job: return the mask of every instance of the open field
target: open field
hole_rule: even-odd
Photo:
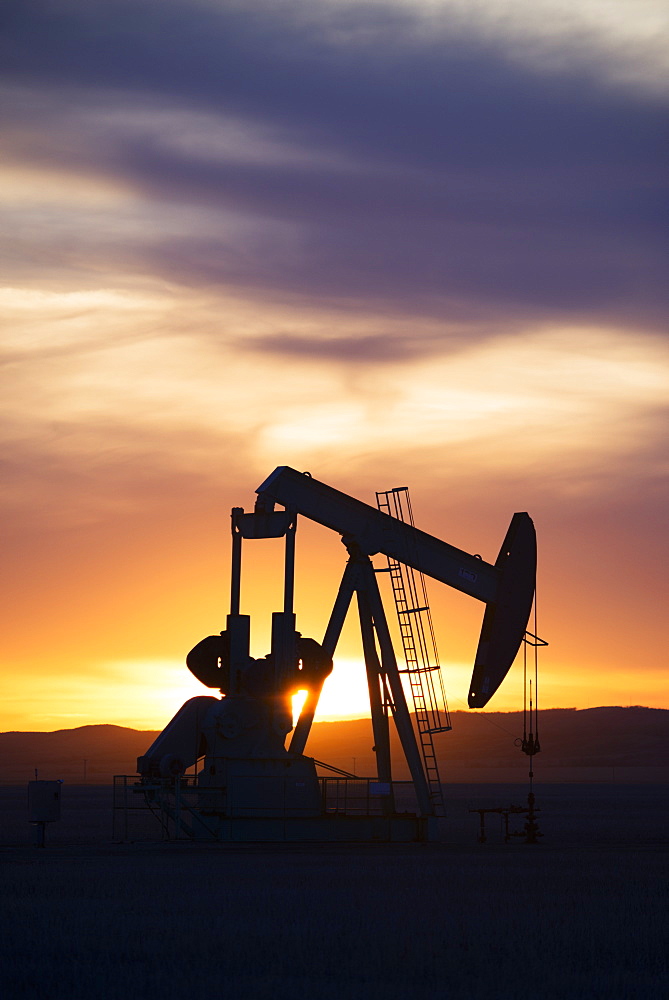
[[[535,783],[540,828],[544,834],[542,846],[603,845],[669,845],[669,785],[606,784],[565,784]],[[96,846],[112,842],[112,785],[93,786],[71,785],[65,783],[62,792],[62,817],[60,822],[48,824],[46,840],[49,848],[61,848],[78,845]],[[476,843],[479,817],[469,813],[470,809],[495,806],[526,805],[527,784],[455,784],[443,785],[447,814],[441,834],[447,844],[470,846]],[[30,846],[31,830],[28,823],[27,785],[0,787],[0,848]],[[486,826],[489,843],[503,843],[501,817],[488,816]],[[160,831],[156,823],[155,839],[160,840]],[[137,832],[144,840],[147,828]],[[519,816],[514,828],[519,829],[522,824]]]
[[[203,845],[183,843],[111,844],[110,789],[64,787],[62,822],[49,828],[47,849],[29,848],[24,789],[0,789],[4,820],[2,843],[3,984],[12,998],[176,998],[229,994],[237,1000],[292,999],[297,995],[314,1000],[400,1000],[431,995],[456,1000],[519,997],[665,1000],[669,978],[667,963],[669,806],[666,786],[538,786],[536,795],[544,837],[540,845],[503,844],[497,817],[490,817],[488,843],[476,843],[477,818],[468,808],[524,801],[525,786],[451,786],[445,786],[450,815],[445,843],[425,845]]]

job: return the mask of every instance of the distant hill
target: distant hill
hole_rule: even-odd
[[[638,707],[605,707],[582,710],[554,709],[540,713],[541,754],[535,760],[536,779],[551,781],[669,781],[669,710]],[[32,781],[36,767],[40,778],[61,778],[70,783],[83,783],[86,759],[86,781],[91,784],[106,783],[115,774],[135,774],[137,756],[144,753],[159,733],[155,731],[140,731],[113,725],[99,725],[49,732],[0,734],[0,785]],[[434,737],[443,782],[523,781],[528,771],[528,760],[514,744],[514,739],[522,735],[522,713],[452,712],[453,731]],[[306,753],[343,769],[367,776],[374,771],[373,739],[370,719],[314,723]],[[392,737],[396,778],[409,777],[396,737]]]
[[[119,773],[136,773],[136,757],[143,753],[158,735],[158,731],[141,731],[114,725],[91,725],[51,732],[12,732],[0,734],[0,785],[33,780],[36,768],[40,779],[62,779],[72,783],[83,783],[85,769],[87,782],[92,784],[110,781],[113,775]]]
[[[554,709],[541,712],[539,717],[541,752],[535,759],[536,777],[548,780],[669,780],[669,710],[634,707],[605,707],[582,710]],[[515,744],[515,739],[523,735],[523,713],[458,712],[451,713],[452,731],[434,736],[442,781],[496,781],[523,780],[528,770],[529,759]],[[310,755],[349,770],[353,770],[353,756],[357,773],[371,773],[374,759],[371,750],[373,743],[370,719],[315,724],[306,750]],[[395,736],[393,741],[393,759],[397,761],[396,777],[409,777]]]

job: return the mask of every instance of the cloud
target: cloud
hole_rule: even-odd
[[[405,468],[406,477],[431,481],[530,478],[556,495],[610,496],[623,467],[634,488],[660,480],[669,383],[666,350],[661,340],[589,327],[489,330],[473,337],[435,321],[377,316],[305,313],[302,309],[181,293],[176,300],[153,292],[6,293],[5,304],[12,307],[13,342],[6,345],[7,387],[0,405],[4,430],[4,503],[15,522],[28,526],[45,515],[51,524],[85,524],[118,518],[144,506],[157,510],[183,496],[193,504],[198,493],[244,483],[246,491],[279,463],[332,475],[338,469]],[[446,468],[435,456],[449,455]]]
[[[653,455],[661,455],[669,396],[669,382],[666,347],[658,342],[640,346],[634,339],[613,331],[579,329],[501,338],[437,360],[432,357],[373,371],[361,377],[360,386],[369,387],[366,407],[363,390],[352,395],[347,406],[340,393],[337,419],[330,400],[310,401],[304,409],[294,403],[285,406],[265,433],[278,451],[290,447],[310,469],[321,451],[343,449],[350,457],[359,441],[360,451],[403,462],[406,455],[422,456],[427,466],[438,453],[449,455],[448,470],[430,472],[434,482],[468,469],[468,474],[523,475],[567,493],[579,479],[582,494],[592,489],[601,497],[617,477],[620,466],[644,468],[647,479],[662,478],[665,470],[661,460],[654,465]]]
[[[350,364],[378,364],[408,360],[434,350],[434,341],[429,338],[414,338],[393,334],[312,337],[279,333],[269,336],[257,337],[243,345],[259,352],[288,357],[330,360]],[[443,345],[444,338],[442,330],[438,344]]]
[[[159,6],[121,3],[73,4],[64,9],[38,3],[12,11],[4,72],[14,110],[7,143],[16,160],[64,177],[89,177],[89,194],[80,205],[45,205],[37,193],[34,209],[6,210],[4,232],[22,242],[26,252],[18,276],[27,281],[26,257],[54,276],[69,272],[86,282],[91,270],[145,274],[190,286],[234,286],[248,295],[296,296],[315,307],[337,302],[380,311],[384,302],[409,314],[467,318],[474,328],[480,309],[543,318],[582,315],[654,328],[666,303],[666,284],[659,265],[662,238],[660,148],[665,110],[661,98],[629,88],[603,89],[579,64],[545,70],[509,57],[518,45],[518,4],[493,45],[487,25],[499,23],[500,7],[480,7],[468,18],[457,8],[454,28],[443,20],[453,5],[432,12],[378,4],[185,5],[169,1]],[[422,29],[442,17],[435,34]]]
[[[656,87],[661,83],[667,55],[661,41],[669,28],[666,7],[658,0],[622,0],[614,6],[603,0],[586,0],[577,7],[566,7],[558,0],[414,0],[352,2],[348,0],[244,0],[163,1],[160,5],[119,0],[81,0],[55,9],[47,0],[7,0],[3,8],[13,45],[7,45],[6,65],[42,66],[49,75],[85,73],[114,81],[128,80],[131,86],[156,84],[211,88],[240,75],[250,89],[258,84],[249,55],[260,49],[269,69],[290,67],[300,56],[303,63],[344,61],[361,52],[372,53],[375,68],[396,62],[398,52],[442,46],[451,39],[461,45],[473,42],[546,74],[587,72],[595,78],[643,87]]]

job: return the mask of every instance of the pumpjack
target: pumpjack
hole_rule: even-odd
[[[441,792],[413,726],[371,555],[384,554],[391,567],[407,567],[483,602],[485,609],[468,698],[469,708],[483,708],[499,687],[512,664],[524,638],[534,596],[536,567],[536,535],[528,513],[514,514],[494,565],[467,553],[392,515],[388,506],[373,507],[289,467],[280,466],[258,487],[254,511],[232,508],[231,599],[225,630],[200,640],[187,656],[187,667],[202,684],[220,692],[220,697],[200,696],[188,700],[138,762],[139,790],[191,837],[218,840],[422,840],[434,838]],[[336,779],[319,779],[314,759],[304,753],[323,685],[333,668],[333,657],[354,594],[357,602],[369,692],[377,774],[364,780],[337,769]],[[349,555],[322,642],[300,635],[293,606],[296,526],[301,515],[338,533]],[[240,613],[242,546],[244,540],[285,537],[283,610],[272,613],[271,652],[261,660],[250,656],[250,616]],[[415,790],[415,812],[399,811],[392,774],[389,726],[392,715]],[[302,690],[308,694],[293,728],[292,696]],[[185,773],[200,761],[200,770],[190,779]]]

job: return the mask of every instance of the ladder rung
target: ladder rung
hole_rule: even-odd
[[[408,674],[413,706],[428,787],[435,814],[444,816],[443,798],[432,734],[450,730],[450,725],[441,724],[433,678],[429,675],[424,682],[422,675],[440,669],[438,664],[434,666],[429,665],[430,656],[423,631],[424,622],[420,615],[429,613],[422,575],[419,574],[422,592],[417,589],[414,570],[392,557],[388,557],[388,569],[406,667],[398,670],[400,674]],[[377,508],[400,522],[414,524],[408,488],[403,487],[376,493]],[[416,606],[421,596],[426,602],[426,606]]]

